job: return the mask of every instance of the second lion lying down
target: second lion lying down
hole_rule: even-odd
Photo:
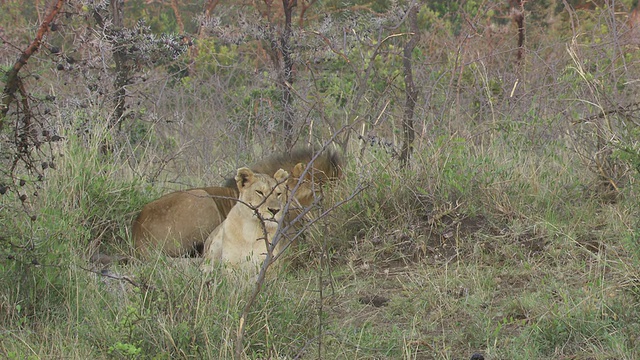
[[[280,169],[275,173],[273,178],[265,174],[255,173],[247,168],[239,168],[235,178],[239,192],[239,201],[232,207],[224,221],[210,234],[205,243],[204,254],[205,260],[201,268],[206,271],[212,270],[215,262],[223,262],[248,274],[255,273],[263,262],[284,215],[283,208],[287,201],[287,193],[286,182],[289,175],[286,171]],[[272,254],[279,253],[281,246],[276,246]]]

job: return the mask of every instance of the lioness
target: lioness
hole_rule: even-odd
[[[286,171],[279,169],[275,174],[273,178],[265,174],[255,173],[247,167],[238,169],[235,179],[239,192],[239,200],[230,211],[224,221],[210,234],[205,243],[203,270],[208,271],[212,270],[214,262],[225,262],[248,273],[260,266],[266,257],[267,249],[267,244],[271,242],[283,217],[283,210],[287,197],[286,181],[289,175]],[[276,249],[275,254],[280,249]]]
[[[132,235],[136,253],[143,256],[152,251],[160,251],[169,256],[177,257],[201,254],[207,236],[223,221],[235,203],[231,198],[237,199],[239,192],[234,178],[226,181],[225,187],[207,187],[174,192],[166,195],[145,205],[133,222]],[[294,188],[309,162],[313,165],[306,174],[302,183],[295,192],[295,198],[300,205],[305,207],[312,204],[317,193],[324,182],[341,177],[341,160],[337,152],[325,151],[317,156],[309,149],[300,149],[288,154],[269,157],[251,166],[252,172],[272,174],[281,168],[291,173],[288,183],[290,189]]]

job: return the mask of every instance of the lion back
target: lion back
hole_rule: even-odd
[[[205,239],[224,219],[234,205],[238,195],[237,189],[222,187],[206,187],[173,192],[165,195],[145,205],[132,224],[132,236],[137,255],[147,256],[150,251],[159,251],[171,257],[192,256],[202,253]]]

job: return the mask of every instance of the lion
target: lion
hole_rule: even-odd
[[[219,187],[204,187],[170,193],[145,205],[140,213],[133,222],[132,233],[136,254],[144,257],[153,251],[160,251],[169,257],[191,257],[200,255],[203,251],[204,241],[208,236],[226,217],[230,210],[235,204],[238,194],[237,188]]]
[[[285,170],[280,169],[274,174],[273,178],[265,174],[255,173],[248,168],[244,167],[237,170],[236,183],[239,190],[239,200],[230,211],[225,219],[208,237],[205,243],[204,255],[205,261],[201,266],[204,271],[211,271],[215,262],[226,263],[247,273],[255,269],[263,263],[268,251],[267,247],[271,242],[282,221],[284,214],[283,208],[287,201],[287,187],[286,182],[289,175]],[[274,255],[280,251],[282,247],[278,246],[274,251]]]
[[[331,150],[324,151],[316,156],[311,149],[302,148],[294,150],[289,153],[270,156],[250,166],[251,170],[257,173],[270,174],[281,168],[291,172],[297,164],[311,164],[310,170],[306,173],[306,178],[316,184],[321,185],[328,182],[336,180],[342,177],[342,160],[338,153]],[[228,178],[223,186],[228,187],[235,187],[235,178]],[[308,203],[308,199],[297,199],[303,204]]]
[[[202,254],[204,243],[208,236],[225,218],[234,205],[239,193],[235,179],[227,179],[223,187],[204,187],[169,193],[145,205],[132,224],[132,237],[136,253],[144,257],[155,250],[172,257],[197,256]],[[255,173],[273,174],[281,168],[292,174],[287,181],[290,190],[295,189],[294,198],[298,207],[309,207],[319,194],[324,183],[340,178],[342,174],[342,160],[336,152],[326,151],[316,156],[311,149],[299,149],[288,154],[269,157],[249,167]],[[306,164],[311,164],[305,174]],[[296,186],[301,176],[300,186]]]

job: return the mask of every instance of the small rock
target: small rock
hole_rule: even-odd
[[[358,299],[360,303],[367,305],[372,305],[375,307],[382,307],[387,305],[390,300],[390,299],[381,296],[375,295],[368,295],[366,296],[362,296]]]

